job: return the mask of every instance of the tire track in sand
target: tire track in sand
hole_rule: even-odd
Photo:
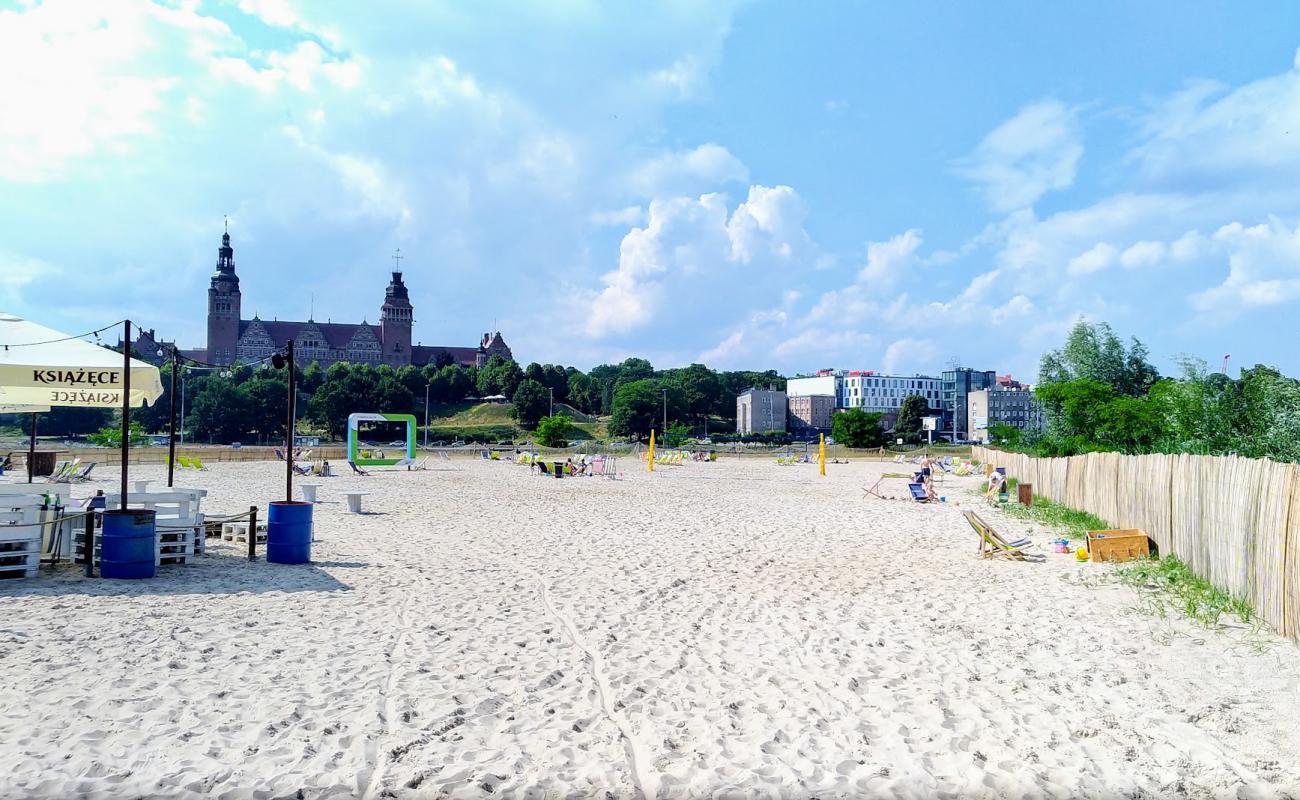
[[[357,774],[361,798],[376,798],[381,796],[389,759],[384,743],[392,734],[392,723],[398,714],[396,699],[398,684],[398,665],[404,657],[410,634],[408,612],[416,599],[416,594],[411,593],[396,615],[397,629],[394,640],[387,653],[388,675],[384,689],[379,699],[377,711],[380,727],[375,739],[364,747],[365,766],[374,765],[368,777],[364,770]]]
[[[634,734],[625,716],[615,709],[612,699],[612,692],[600,653],[590,646],[580,634],[572,617],[561,612],[551,600],[546,582],[538,572],[528,571],[537,582],[540,598],[548,613],[563,626],[574,643],[585,655],[591,677],[596,684],[603,714],[616,726],[626,743],[634,779],[638,789],[644,800],[656,800],[659,787],[659,776],[651,770],[651,755]]]

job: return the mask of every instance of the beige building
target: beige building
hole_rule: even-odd
[[[737,396],[737,433],[743,435],[786,430],[787,400],[785,390],[767,390],[752,388]]]
[[[793,396],[788,398],[788,407],[790,430],[798,432],[830,431],[832,418],[836,405],[836,396],[827,394],[811,395]]]

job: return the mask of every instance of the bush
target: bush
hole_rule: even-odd
[[[120,425],[110,425],[88,435],[88,440],[94,444],[109,448],[122,448],[122,434]],[[148,439],[142,425],[137,422],[131,422],[129,426],[129,447],[141,447],[147,444]]]
[[[568,445],[569,440],[572,436],[575,429],[570,419],[563,415],[546,416],[541,419],[537,427],[537,440],[540,445],[547,447],[564,447]]]

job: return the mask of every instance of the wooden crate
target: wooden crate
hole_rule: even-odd
[[[1121,562],[1149,556],[1150,551],[1147,534],[1142,529],[1113,529],[1090,531],[1087,535],[1087,547],[1093,562]]]

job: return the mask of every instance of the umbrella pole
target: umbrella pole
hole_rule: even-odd
[[[34,469],[34,461],[37,432],[37,424],[38,414],[33,412],[31,416],[31,421],[29,447],[27,462],[28,484],[33,483]]]
[[[169,400],[169,444],[168,467],[168,487],[172,488],[174,472],[176,439],[176,391],[178,360],[176,349],[173,345],[171,353],[171,370]]]
[[[124,323],[124,337],[123,341],[124,365],[123,381],[121,462],[120,489],[121,501],[120,508],[124,510],[128,508],[128,479],[130,408],[130,380],[131,366],[130,362],[131,342],[131,322],[127,319]]]

